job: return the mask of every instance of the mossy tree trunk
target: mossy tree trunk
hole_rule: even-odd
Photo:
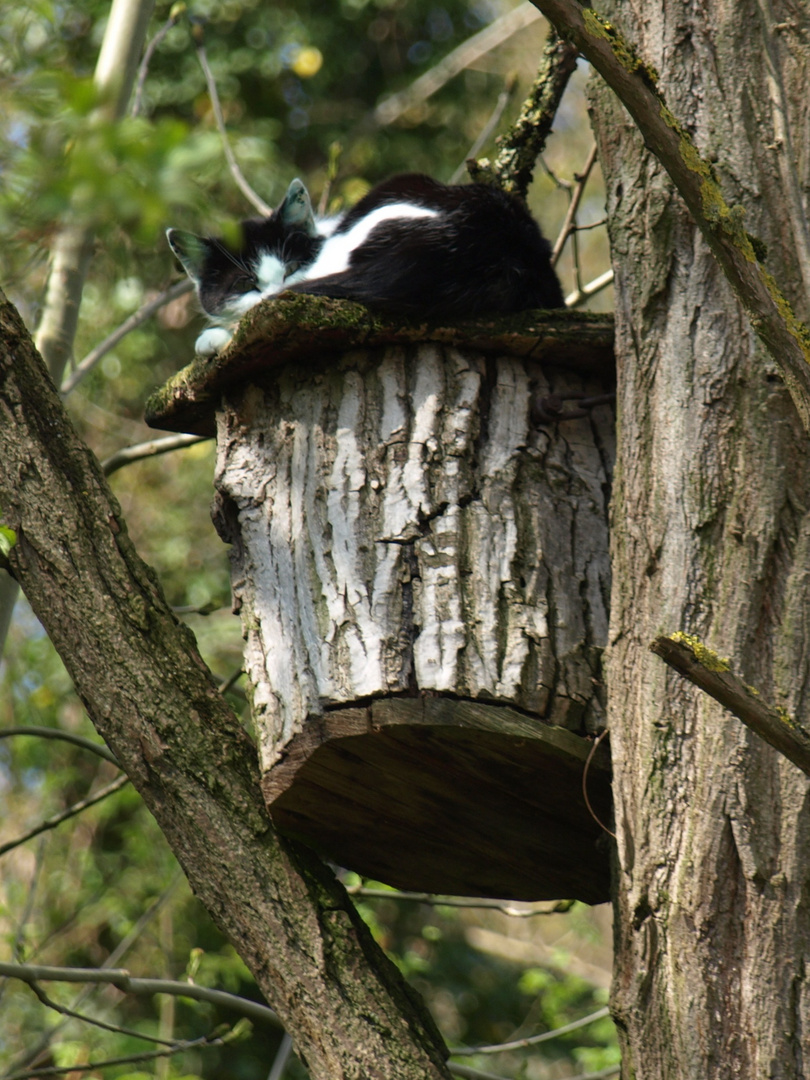
[[[592,94],[600,157],[606,177],[617,294],[618,441],[612,524],[613,589],[608,681],[619,868],[616,881],[616,964],[612,1007],[622,1035],[627,1080],[765,1078],[798,1080],[810,1070],[810,1004],[805,969],[810,950],[808,779],[701,692],[680,680],[647,647],[656,634],[681,630],[699,636],[772,701],[807,722],[810,646],[806,625],[810,584],[810,446],[788,394],[669,180],[610,91],[595,82]],[[744,206],[746,227],[768,246],[767,265],[802,319],[808,316],[808,78],[810,71],[806,9],[789,3],[634,1],[599,9],[657,69],[666,101],[716,167],[729,202]]]
[[[96,460],[74,433],[45,369],[17,313],[0,292],[0,522],[17,534],[7,563],[63,659],[90,716],[158,822],[200,900],[252,970],[258,986],[291,1035],[314,1080],[447,1080],[442,1041],[423,1005],[379,947],[333,873],[303,846],[278,840],[262,800],[255,748],[220,694],[187,629],[175,620],[154,575],[135,554],[118,506]]]

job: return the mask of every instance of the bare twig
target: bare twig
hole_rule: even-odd
[[[598,736],[594,741],[591,747],[583,769],[582,780],[582,787],[583,797],[588,810],[595,822],[609,835],[615,840],[617,835],[607,827],[600,819],[595,812],[589,799],[587,783],[590,766],[593,758],[599,746],[605,737],[609,735],[609,728],[606,727]]]
[[[454,49],[437,64],[404,90],[384,99],[374,110],[372,118],[376,125],[383,126],[393,123],[410,109],[428,99],[455,76],[516,33],[525,29],[537,20],[539,14],[530,3],[525,2],[499,18]]]
[[[538,74],[517,119],[509,132],[499,140],[500,149],[494,164],[484,159],[479,162],[468,162],[471,179],[497,184],[505,190],[525,198],[532,178],[536,160],[543,150],[568,81],[576,66],[578,49],[568,41],[560,39],[551,27],[542,55]]]
[[[182,3],[175,3],[171,8],[169,16],[163,25],[152,38],[146,47],[139,69],[131,110],[131,116],[136,117],[140,114],[144,88],[151,60],[157,48],[185,10],[186,5]]]
[[[770,707],[762,701],[757,690],[749,686],[731,672],[729,663],[704,645],[697,638],[680,633],[657,637],[649,648],[680,674],[720,703],[760,737],[786,757],[805,773],[810,775],[810,733],[783,709]]]
[[[471,1067],[451,1062],[447,1062],[447,1066],[449,1073],[471,1080],[509,1080],[509,1078]]]
[[[596,143],[594,142],[582,172],[576,175],[573,187],[569,188],[570,200],[567,213],[552,251],[551,260],[552,267],[556,265],[566,241],[576,228],[576,215],[589,177],[596,159],[597,149]]]
[[[215,601],[210,601],[202,605],[172,605],[172,610],[174,614],[179,616],[194,615],[198,615],[206,617],[216,612],[225,610],[232,611],[231,605],[219,603]]]
[[[26,902],[15,932],[12,948],[12,956],[18,960],[22,959],[25,930],[34,909],[35,898],[44,861],[45,841],[44,836],[37,847],[34,869],[27,889]],[[1,994],[4,987],[0,987]]]
[[[584,8],[574,0],[532,0],[551,21],[561,35],[572,41],[611,87],[632,116],[647,145],[666,169],[751,321],[751,325],[779,367],[806,431],[810,431],[810,332],[799,322],[772,277],[758,261],[755,246],[745,229],[742,208],[726,204],[713,164],[701,156],[690,134],[666,106],[652,67],[640,58],[633,44],[623,39],[614,25],[604,22],[592,8]]]
[[[342,144],[335,140],[329,147],[325,182],[322,190],[317,209],[318,216],[322,217],[326,215],[333,185],[336,178],[343,150]]]
[[[613,283],[614,275],[613,270],[609,269],[604,273],[582,287],[577,288],[568,295],[565,300],[566,307],[571,308],[576,307],[590,297],[596,294]]]
[[[223,694],[232,690],[239,679],[245,673],[243,668],[239,668],[219,684],[218,689],[219,693]]]
[[[238,188],[255,209],[264,216],[271,216],[272,208],[254,191],[245,178],[237,162],[228,137],[215,81],[209,65],[204,44],[199,40],[196,45],[199,60],[206,82],[217,127],[223,144],[223,148],[230,171]]]
[[[558,901],[550,907],[528,910],[513,907],[500,901],[480,898],[445,896],[427,893],[370,888],[359,886],[348,886],[346,891],[351,895],[372,899],[389,899],[429,904],[435,906],[496,910],[511,917],[525,918],[569,912],[575,901],[569,900]]]
[[[0,976],[18,979],[27,983],[55,981],[60,982],[111,985],[125,993],[148,996],[161,993],[207,1002],[218,1007],[230,1009],[248,1018],[279,1027],[280,1022],[276,1013],[265,1005],[230,993],[182,981],[134,977],[125,969],[105,968],[74,968],[27,964],[15,964],[0,962]]]
[[[293,1044],[289,1033],[285,1032],[283,1036],[270,1071],[267,1080],[280,1080],[283,1076],[288,1061],[293,1049]]]
[[[172,1046],[174,1041],[163,1039],[141,1032],[110,1023],[77,1011],[56,1002],[40,987],[39,983],[33,980],[25,980],[30,988],[44,1006],[69,1019],[75,1019],[81,1022],[115,1033],[166,1046]]]
[[[75,387],[95,366],[111,350],[129,333],[147,320],[158,310],[175,299],[191,291],[194,287],[191,281],[186,279],[171,286],[146,302],[82,359],[62,382],[61,391],[63,395],[69,394]]]
[[[92,971],[100,972],[113,970],[123,957],[138,940],[154,917],[168,900],[182,877],[182,873],[178,868],[169,884],[140,917],[132,928],[100,966]],[[51,1041],[66,1024],[68,1020],[62,1019],[40,1037],[33,1047],[27,1048],[23,1055],[12,1065],[10,1073],[4,1073],[1,1080],[10,1080],[15,1071],[35,1064],[47,1049]],[[96,986],[88,985],[81,990],[71,1003],[72,1008],[77,1009],[87,997],[94,992]],[[39,973],[35,977],[47,982],[47,977],[41,974],[43,970],[42,966],[24,965],[16,965]],[[0,964],[0,975],[6,974],[10,977],[17,977],[15,972],[3,971]],[[67,980],[65,981],[101,982],[100,978],[95,980]]]
[[[135,1054],[123,1057],[104,1059],[100,1061],[84,1064],[76,1064],[60,1067],[53,1066],[42,1068],[37,1068],[6,1074],[5,1080],[28,1080],[32,1078],[47,1077],[90,1072],[98,1069],[120,1065],[144,1062],[183,1052],[190,1049],[224,1045],[227,1041],[227,1033],[217,1032],[194,1039],[178,1042],[165,1049]]]
[[[152,440],[121,449],[102,462],[102,469],[106,477],[130,463],[187,447],[203,441],[209,441],[209,437],[189,434],[179,434]]]
[[[471,1067],[450,1062],[447,1067],[450,1072],[467,1080],[509,1080],[505,1077]],[[570,1080],[603,1080],[616,1075],[620,1072],[621,1066],[617,1064],[596,1072],[580,1074],[570,1078]]]
[[[471,1056],[477,1054],[494,1054],[537,1045],[554,1039],[589,1025],[609,1015],[609,1008],[605,1006],[588,1015],[561,1027],[533,1036],[504,1043],[473,1047],[452,1048],[450,1052],[451,1056]]]
[[[504,86],[499,95],[491,115],[473,144],[467,153],[463,162],[459,165],[450,178],[449,183],[454,184],[460,182],[468,170],[468,160],[476,158],[496,129],[506,108],[517,86],[517,78],[513,74],[506,81]]]
[[[70,806],[66,810],[43,821],[21,836],[0,845],[0,856],[46,831],[54,828],[118,791],[130,781],[126,775],[121,775],[96,793]]]
[[[65,741],[71,743],[94,753],[117,766],[118,762],[114,754],[102,743],[96,743],[84,737],[58,729],[41,726],[32,725],[7,728],[0,731],[0,739],[16,736],[28,736]]]

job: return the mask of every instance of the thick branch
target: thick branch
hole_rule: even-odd
[[[307,849],[277,840],[261,797],[255,750],[197,652],[193,637],[172,615],[154,575],[136,555],[120,512],[96,461],[72,429],[52,383],[14,308],[0,295],[0,513],[18,537],[7,562],[64,661],[91,718],[158,821],[200,899],[250,967],[262,992],[290,1032],[314,1080],[364,1080],[368,1077],[411,1080],[446,1077],[441,1040],[424,1009],[376,944],[335,877]]]
[[[748,315],[754,329],[780,369],[804,425],[810,431],[810,332],[795,316],[770,275],[758,261],[751,238],[745,231],[742,207],[727,205],[711,164],[702,157],[688,134],[667,107],[657,86],[657,73],[637,55],[635,50],[612,25],[600,19],[596,12],[571,0],[531,0],[555,26],[560,35],[572,41],[616,93],[633,118],[647,145],[668,172]]]
[[[727,661],[722,659],[697,640],[682,634],[657,637],[650,645],[651,650],[682,675],[716,700],[735,715],[748,727],[810,776],[810,734],[796,723],[785,711],[767,706],[762,702],[755,688],[749,686],[731,672]]]
[[[526,197],[537,158],[544,148],[563,94],[576,65],[578,50],[571,42],[560,39],[552,27],[547,38],[537,76],[515,122],[507,135],[498,140],[500,149],[494,164],[486,160],[467,163],[472,180],[493,180],[505,190]]]

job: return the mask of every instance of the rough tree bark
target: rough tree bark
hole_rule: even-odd
[[[18,534],[8,564],[62,657],[89,714],[164,831],[198,896],[248,964],[267,1000],[289,1031],[314,1080],[419,1080],[447,1078],[442,1041],[423,1006],[376,944],[334,875],[303,847],[276,839],[261,797],[255,749],[217,690],[189,632],[173,617],[153,574],[135,554],[119,509],[95,460],[72,429],[46,371],[13,307],[0,295],[0,520]]]
[[[612,92],[595,82],[592,99],[601,160],[606,179],[616,286],[619,436],[612,522],[613,595],[608,681],[619,865],[616,883],[616,960],[612,1007],[623,1039],[625,1078],[763,1078],[799,1080],[810,1068],[810,998],[805,977],[810,944],[808,778],[693,687],[682,682],[647,648],[655,635],[680,630],[700,636],[770,700],[806,719],[810,673],[806,615],[810,582],[810,448],[793,403],[683,204]],[[768,245],[767,266],[801,317],[808,316],[806,206],[810,160],[807,83],[810,72],[807,11],[794,3],[635,1],[601,9],[658,72],[667,103],[717,169],[728,200],[744,206],[746,228]]]
[[[225,512],[219,516],[231,550],[233,588],[244,626],[246,670],[253,686],[253,713],[262,770],[270,770],[311,716],[320,716],[324,708],[397,693],[449,693],[462,698],[508,704],[572,730],[593,732],[604,726],[599,691],[599,654],[607,635],[608,549],[605,495],[612,465],[613,415],[607,405],[559,430],[532,428],[529,417],[531,394],[600,393],[605,384],[560,371],[546,375],[537,362],[506,353],[487,357],[472,349],[427,344],[350,351],[344,356],[315,351],[305,362],[286,366],[262,388],[238,386],[217,410],[219,424],[216,484]]]

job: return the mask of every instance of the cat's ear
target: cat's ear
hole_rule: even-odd
[[[303,230],[309,235],[314,237],[319,235],[315,222],[310,197],[304,183],[296,177],[290,184],[286,195],[278,211],[283,225],[294,226]]]
[[[199,283],[202,277],[208,250],[208,243],[204,238],[183,230],[171,228],[166,231],[169,245],[188,275],[195,283]]]

